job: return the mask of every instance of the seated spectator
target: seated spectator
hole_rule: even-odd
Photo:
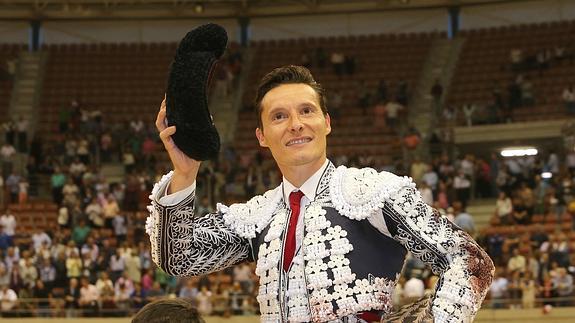
[[[165,296],[165,292],[161,287],[159,282],[155,281],[153,284],[151,289],[146,293],[146,297],[148,301],[152,302],[156,300],[160,299]]]
[[[517,224],[525,225],[530,223],[532,221],[531,220],[528,209],[524,204],[522,199],[518,197],[514,197],[512,201],[513,205],[512,220]]]
[[[557,296],[563,298],[570,298],[573,294],[574,286],[573,281],[573,277],[567,272],[566,268],[560,267],[557,271],[557,276],[554,277],[553,280],[554,285],[556,286]],[[559,302],[559,306],[570,306],[572,302],[569,300],[563,300]]]
[[[408,304],[412,303],[418,300],[424,296],[425,288],[423,281],[414,275],[410,279],[406,281],[403,291],[403,303]]]
[[[497,309],[498,308],[505,308],[506,306],[504,300],[508,297],[507,293],[508,283],[509,283],[506,277],[505,278],[505,273],[504,268],[498,267],[496,269],[495,276],[492,283],[490,287],[490,294],[493,304],[493,308]]]
[[[18,314],[13,311],[18,304],[18,296],[14,290],[10,289],[8,285],[4,284],[5,285],[0,286],[0,313],[2,317],[16,317]]]
[[[97,316],[99,309],[98,301],[100,296],[96,286],[90,284],[88,278],[82,276],[81,280],[80,297],[78,302],[80,307],[84,312],[85,316],[91,317],[92,316]]]
[[[65,288],[64,296],[65,302],[66,317],[68,318],[77,317],[78,315],[77,313],[79,306],[80,291],[78,281],[75,277],[69,280],[69,286]]]
[[[513,255],[509,260],[507,266],[507,270],[509,274],[511,274],[515,272],[521,272],[521,273],[525,272],[526,268],[526,260],[524,256],[520,254],[519,248],[515,248],[514,250],[513,248]]]
[[[98,201],[97,197],[93,197],[88,205],[85,209],[85,212],[88,218],[88,219],[94,227],[98,227],[99,228],[103,226],[104,224],[104,212],[102,207]]]

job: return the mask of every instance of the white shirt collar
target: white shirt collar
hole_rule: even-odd
[[[289,201],[289,197],[290,193],[294,191],[301,190],[309,201],[315,200],[316,193],[316,189],[318,185],[322,175],[329,163],[329,159],[326,159],[323,165],[309,178],[304,182],[300,188],[296,187],[292,184],[283,176],[283,187],[284,201]]]

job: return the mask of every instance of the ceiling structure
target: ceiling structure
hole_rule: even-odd
[[[403,10],[459,6],[471,6],[498,3],[520,2],[529,0],[201,0],[0,0],[0,20],[32,20],[36,19],[45,20],[140,19],[216,19],[246,17],[266,17],[300,15],[309,15],[370,12],[394,10]]]

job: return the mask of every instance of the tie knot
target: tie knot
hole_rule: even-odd
[[[289,198],[290,202],[290,206],[293,208],[294,203],[295,205],[299,206],[301,199],[304,195],[304,194],[302,191],[298,190],[299,191],[291,192]]]

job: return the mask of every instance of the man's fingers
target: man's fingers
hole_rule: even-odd
[[[155,123],[157,130],[160,132],[164,131],[166,128],[166,112],[165,107],[164,109],[160,109],[160,110],[158,113]]]
[[[165,144],[169,142],[171,142],[172,138],[170,138],[172,135],[176,133],[176,126],[170,126],[172,127],[167,127],[167,128],[160,132],[160,138],[164,143]]]

